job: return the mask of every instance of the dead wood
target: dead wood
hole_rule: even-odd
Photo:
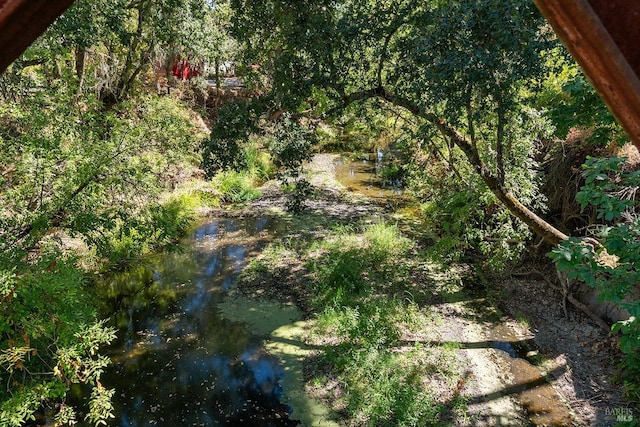
[[[529,276],[533,275],[541,279],[546,282],[548,286],[562,293],[563,297],[563,307],[565,315],[567,317],[566,302],[567,300],[577,309],[586,315],[608,334],[611,335],[611,327],[605,321],[586,305],[577,300],[570,290],[570,284],[565,273],[557,272],[559,284],[552,281],[546,275],[536,269],[525,272],[514,272],[510,275],[517,276]]]

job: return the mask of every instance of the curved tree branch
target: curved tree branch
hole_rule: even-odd
[[[519,201],[517,197],[508,190],[499,176],[495,176],[483,161],[480,156],[476,146],[457,130],[447,123],[445,119],[426,109],[422,108],[409,100],[387,90],[382,86],[352,93],[346,96],[343,108],[354,102],[377,97],[393,104],[404,108],[413,114],[425,120],[432,125],[446,138],[453,142],[457,147],[463,151],[469,162],[487,186],[509,211],[553,247],[570,237],[550,224],[532,211]]]

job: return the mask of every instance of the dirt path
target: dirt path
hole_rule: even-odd
[[[582,315],[571,311],[566,319],[558,296],[541,281],[517,279],[505,279],[491,285],[493,298],[475,297],[463,293],[456,298],[444,298],[435,308],[443,319],[443,323],[419,338],[456,343],[459,362],[465,369],[464,380],[459,386],[461,394],[468,398],[466,418],[454,420],[454,425],[483,426],[521,426],[530,425],[561,426],[607,426],[616,424],[614,416],[621,409],[629,410],[620,394],[620,388],[609,383],[614,374],[612,366],[617,355],[605,333],[595,327]],[[316,191],[315,197],[307,203],[308,211],[317,214],[318,220],[329,218],[347,220],[373,218],[385,215],[383,209],[360,195],[349,192],[335,179],[334,156],[320,153],[306,168],[306,172]],[[285,285],[270,295],[262,289],[243,289],[249,296],[254,290],[261,295],[304,306],[304,295],[296,294],[296,264],[299,260],[282,260],[287,266],[280,279]],[[241,214],[257,215],[284,211],[286,198],[275,183],[267,183],[263,189],[264,196],[247,207]]]

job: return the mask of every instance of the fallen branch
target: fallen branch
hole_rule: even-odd
[[[567,315],[566,306],[566,300],[568,300],[573,306],[586,315],[608,334],[611,335],[611,328],[601,317],[596,314],[586,305],[577,300],[573,294],[569,290],[568,280],[564,277],[560,277],[562,273],[558,273],[558,279],[561,283],[560,286],[553,282],[545,275],[541,272],[537,270],[533,270],[525,272],[515,272],[510,275],[515,276],[527,276],[534,275],[546,282],[548,286],[563,293],[563,307],[565,312],[565,316]]]
[[[587,306],[578,301],[570,292],[567,296],[567,298],[575,307],[579,309],[588,316],[602,328],[607,334],[611,334],[611,327],[602,319],[590,310]]]

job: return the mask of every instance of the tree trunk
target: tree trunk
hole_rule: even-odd
[[[108,111],[126,98],[135,80],[148,64],[149,60],[149,55],[152,50],[152,46],[149,46],[146,51],[140,51],[143,40],[143,26],[149,12],[142,3],[138,9],[137,27],[129,45],[123,68],[119,75],[113,88],[102,91],[100,98],[104,105],[105,110]]]
[[[495,176],[483,162],[475,146],[460,133],[449,125],[445,120],[428,110],[422,109],[409,100],[395,95],[388,91],[383,86],[354,93],[347,96],[344,101],[346,105],[361,100],[377,97],[398,106],[405,108],[413,114],[424,119],[436,127],[443,136],[451,141],[462,150],[470,163],[483,180],[487,186],[509,211],[548,243],[555,246],[570,237],[554,227],[529,209],[516,198],[502,183],[499,177]]]
[[[547,242],[553,246],[557,245],[569,237],[540,217],[529,209],[523,204],[505,187],[501,178],[494,175],[484,163],[480,157],[477,149],[458,132],[452,128],[442,119],[427,111],[423,117],[436,126],[440,132],[447,136],[462,150],[474,169],[480,176],[488,187],[510,212],[524,223]]]
[[[214,62],[215,68],[215,76],[216,90],[216,94],[217,96],[220,92],[221,85],[221,81],[219,73],[220,66],[218,57],[216,57]]]
[[[79,80],[79,92],[82,92],[84,84],[85,77],[86,61],[86,49],[77,46],[75,50],[75,66],[76,74]]]

